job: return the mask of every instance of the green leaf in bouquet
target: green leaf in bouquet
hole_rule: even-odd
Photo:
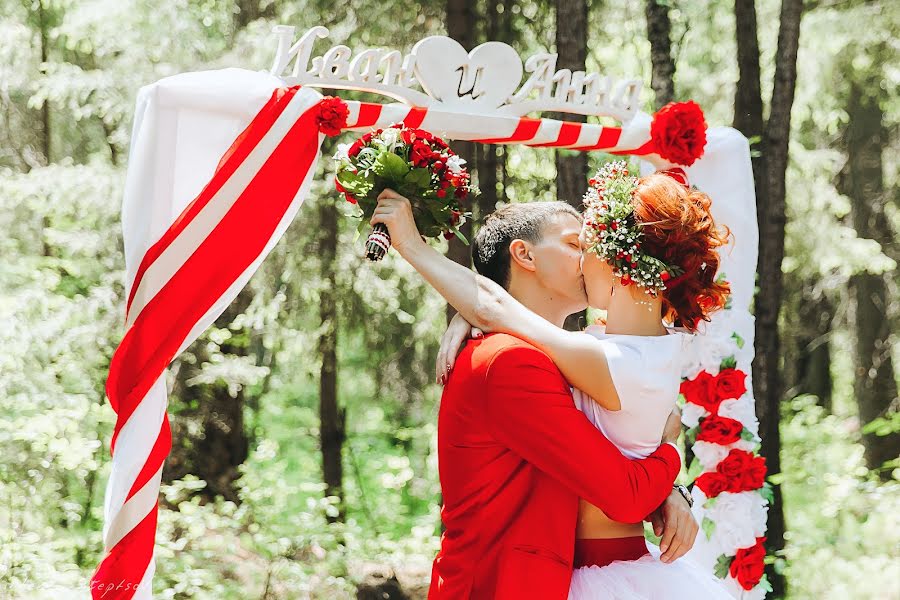
[[[421,190],[421,189],[430,187],[432,174],[429,169],[417,167],[410,170],[405,177],[405,183],[414,186],[417,191]]]
[[[354,244],[359,238],[368,224],[369,224],[367,220],[361,219],[356,229],[356,232],[354,238]]]
[[[468,240],[461,232],[457,227],[452,227],[451,229],[460,240],[467,246],[469,245],[469,241]]]
[[[376,175],[395,182],[402,182],[409,169],[409,165],[399,156],[391,152],[383,152],[378,156],[372,169]]]
[[[360,173],[354,173],[349,170],[339,170],[336,177],[341,186],[348,192],[356,196],[365,196],[372,190],[373,184],[370,178]]]

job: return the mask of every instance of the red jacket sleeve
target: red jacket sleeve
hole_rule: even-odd
[[[577,495],[599,508],[609,517],[620,522],[639,522],[660,505],[670,493],[680,467],[680,458],[676,450],[666,443],[645,459],[630,460],[576,409],[566,382],[550,358],[534,347],[514,346],[501,349],[490,361],[486,374],[488,427],[499,442],[573,490]]]

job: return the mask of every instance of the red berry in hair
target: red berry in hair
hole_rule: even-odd
[[[446,195],[446,190],[442,188],[443,189],[438,190],[437,193],[437,197],[442,198],[444,198]]]

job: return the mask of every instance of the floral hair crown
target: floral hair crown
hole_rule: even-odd
[[[584,214],[585,226],[584,241],[586,246],[612,267],[615,275],[619,277],[623,286],[635,284],[644,288],[646,293],[654,297],[677,281],[671,278],[681,276],[684,271],[676,265],[668,265],[657,258],[641,252],[642,225],[635,216],[633,198],[637,188],[637,177],[630,176],[625,161],[615,161],[602,166],[589,182],[590,186],[584,197],[585,210]]]

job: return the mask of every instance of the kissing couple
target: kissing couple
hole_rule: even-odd
[[[682,428],[677,408],[685,341],[710,314],[724,307],[729,284],[717,281],[718,253],[730,234],[714,224],[710,197],[678,180],[677,173],[658,172],[642,178],[631,176],[623,162],[606,164],[590,182],[583,214],[561,201],[508,204],[486,217],[471,246],[477,273],[446,258],[420,238],[409,201],[391,190],[384,190],[370,223],[387,225],[393,246],[457,311],[442,339],[436,375],[444,386],[438,421],[438,456],[445,531],[432,569],[430,600],[660,600],[731,599],[721,581],[682,556],[691,548],[699,529],[690,509],[690,493],[674,483],[682,462],[675,443]],[[562,329],[566,317],[589,306],[607,311],[606,321],[576,333]],[[659,547],[645,542],[643,521],[649,521],[660,540]]]

